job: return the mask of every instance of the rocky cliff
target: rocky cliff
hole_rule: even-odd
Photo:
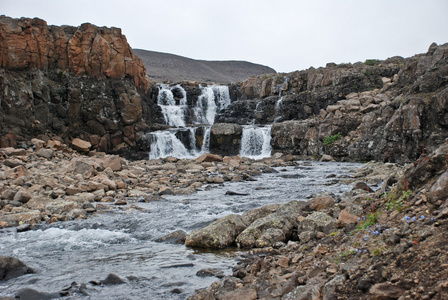
[[[136,146],[151,119],[149,84],[143,63],[132,51],[120,29],[101,27],[86,23],[78,27],[64,26],[48,26],[46,22],[40,19],[14,19],[0,16],[0,120],[1,146],[14,146],[33,137],[57,135],[68,144],[73,137],[80,137],[92,143],[94,149],[108,151]]]
[[[427,53],[408,58],[393,57],[384,61],[371,60],[361,63],[336,65],[328,64],[326,68],[322,68],[283,74],[255,76],[239,84],[239,100],[234,102],[226,111],[217,117],[217,122],[245,124],[264,124],[275,123],[272,128],[272,143],[274,151],[317,157],[329,154],[340,160],[352,160],[364,161],[374,159],[379,161],[398,162],[413,161],[423,153],[432,151],[448,137],[447,122],[448,44],[438,46],[433,43]]]

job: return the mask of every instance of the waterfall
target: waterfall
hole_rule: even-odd
[[[226,86],[218,86],[214,85],[207,87],[201,87],[201,94],[198,98],[197,104],[194,110],[195,119],[195,123],[200,124],[206,124],[213,125],[216,113],[227,107],[231,103],[228,87]]]
[[[166,124],[176,127],[182,127],[186,126],[185,119],[185,115],[187,107],[187,102],[186,91],[179,85],[172,87],[165,84],[159,85],[159,91],[157,99],[157,104],[161,107],[163,116]],[[179,99],[177,104],[172,90],[179,92],[183,97]]]
[[[197,150],[196,143],[196,128],[188,127],[187,128],[158,131],[152,132],[147,135],[147,138],[151,145],[151,149],[149,153],[149,159],[164,158],[168,156],[179,158],[193,158],[198,156],[203,153]]]
[[[283,113],[283,97],[280,97],[279,101],[278,99],[275,105],[275,114],[274,123],[278,122],[282,117]]]
[[[228,86],[223,86],[213,85],[205,87],[200,86],[201,93],[195,106],[189,107],[187,101],[187,93],[180,84],[173,86],[165,84],[160,84],[157,103],[161,108],[165,123],[177,128],[164,131],[158,131],[147,134],[147,138],[150,143],[149,159],[162,158],[169,156],[180,158],[193,158],[209,151],[209,141],[211,125],[213,125],[216,114],[221,110],[230,105],[231,101]],[[186,127],[186,117],[187,115],[193,118],[189,122],[196,126],[203,124],[207,126],[202,127]],[[202,138],[197,141],[196,135]],[[202,128],[201,132],[196,130]]]
[[[271,155],[272,148],[270,144],[271,140],[271,126],[258,127],[249,125],[250,126],[243,126],[243,130],[242,134],[240,155],[243,156],[257,159],[267,157]]]

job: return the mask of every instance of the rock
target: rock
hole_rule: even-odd
[[[371,299],[374,300],[380,300],[397,299],[404,294],[405,290],[397,286],[395,286],[389,283],[377,283],[379,284],[375,284],[370,288],[369,293],[371,295]]]
[[[309,215],[299,223],[298,227],[298,231],[299,233],[303,231],[311,231],[316,232],[318,231],[326,233],[330,233],[332,229],[333,229],[336,222],[334,221],[337,221],[325,213],[323,212],[318,211],[313,213]]]
[[[174,193],[173,189],[167,186],[163,186],[159,188],[158,195],[173,195]]]
[[[74,138],[71,143],[73,149],[82,152],[88,152],[90,149],[92,145],[91,146],[90,142],[85,141],[78,138]]]
[[[233,195],[246,196],[250,194],[244,193],[242,193],[230,191],[226,191],[225,195]]]
[[[7,189],[4,190],[1,194],[1,198],[4,199],[9,200],[13,200],[17,192],[16,190],[7,188]]]
[[[17,201],[23,203],[27,203],[32,197],[33,196],[29,193],[25,191],[20,191],[16,193],[13,199],[15,201]]]
[[[37,224],[41,222],[41,212],[38,210],[30,210],[28,211],[1,215],[0,227],[7,227],[18,226],[22,224]]]
[[[83,189],[81,188],[70,186],[71,187],[67,187],[65,191],[68,196],[74,195],[80,193],[84,192],[83,191]]]
[[[210,248],[221,249],[232,245],[235,243],[235,239],[247,226],[242,217],[238,215],[229,215],[217,220],[204,228],[195,230],[188,234],[185,243],[186,247]]]
[[[323,155],[322,156],[319,161],[324,162],[334,162],[335,160],[332,156],[325,154]]]
[[[105,279],[101,281],[101,284],[108,285],[116,285],[125,283],[119,276],[113,273],[109,273]]]
[[[369,193],[371,193],[375,192],[374,190],[365,183],[363,182],[357,182],[352,189],[352,191],[357,190],[361,190],[365,191]]]
[[[203,269],[198,271],[196,274],[199,277],[215,277],[222,278],[224,277],[224,273],[222,270],[214,268],[209,268],[207,269]]]
[[[200,156],[195,160],[197,163],[210,162],[222,162],[223,160],[222,156],[217,154],[205,153]]]
[[[337,226],[340,227],[344,227],[350,224],[356,224],[358,221],[358,217],[348,212],[344,209],[339,214],[339,216],[337,222]]]
[[[283,204],[267,204],[269,205],[261,206],[263,207],[253,209],[244,213],[243,214],[242,216],[247,224],[250,224],[256,220],[264,217],[277,211],[282,205]]]
[[[53,150],[49,149],[42,148],[38,150],[34,153],[38,156],[41,157],[48,159],[50,159],[53,155]]]
[[[4,281],[21,276],[26,274],[35,273],[35,271],[24,264],[23,262],[16,258],[7,256],[1,256],[0,254],[0,280]]]
[[[163,242],[171,244],[181,244],[185,243],[186,238],[187,234],[182,230],[177,230],[173,232],[156,240],[158,242]]]
[[[58,299],[60,298],[60,294],[56,292],[52,293],[43,292],[39,291],[29,288],[24,288],[20,290],[19,290],[15,296],[17,299],[30,300],[45,300]]]
[[[277,211],[266,216],[255,220],[235,239],[238,246],[243,248],[264,247],[269,246],[273,243],[278,242],[283,242],[292,236],[292,231],[296,222],[297,217],[306,205],[306,202],[292,201],[281,206]]]
[[[3,164],[6,166],[11,167],[9,168],[14,168],[18,166],[24,166],[25,164],[24,162],[17,159],[7,159],[3,161]]]
[[[445,171],[437,180],[433,185],[429,191],[428,195],[431,202],[431,203],[435,203],[439,200],[446,200],[448,193],[448,171]]]
[[[210,138],[210,144],[209,148],[211,153],[229,155],[235,155],[239,154],[242,134],[242,127],[237,124],[220,123],[216,123],[211,127]]]
[[[325,196],[323,197],[314,198],[307,201],[310,207],[310,209],[315,210],[323,210],[329,208],[334,208],[335,202],[332,196]]]
[[[121,171],[122,169],[123,162],[121,158],[117,155],[112,155],[114,156],[109,156],[105,157],[102,161],[102,164],[105,169],[108,168],[112,169],[114,171]]]

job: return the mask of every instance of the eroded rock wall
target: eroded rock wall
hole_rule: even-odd
[[[285,152],[319,157],[323,154],[329,154],[341,160],[358,160],[363,161],[374,159],[379,161],[402,162],[415,160],[422,154],[432,151],[444,142],[448,136],[448,76],[448,44],[438,46],[433,44],[426,54],[414,56],[405,60],[399,72],[391,78],[384,77],[381,89],[377,89],[345,95],[345,99],[336,102],[319,111],[319,115],[300,121],[291,121],[274,124],[272,130],[274,150]],[[341,133],[341,139],[325,144],[325,138]]]
[[[143,134],[156,118],[154,97],[156,88],[148,81],[143,63],[132,51],[120,29],[101,27],[86,23],[78,27],[64,26],[48,26],[45,21],[35,18],[12,19],[1,15],[0,20],[0,119],[1,147],[16,146],[37,136],[43,137],[56,135],[69,144],[72,138],[78,137],[91,142],[94,149],[110,152],[119,152],[125,149],[140,148],[145,152]]]

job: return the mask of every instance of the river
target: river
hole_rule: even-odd
[[[90,219],[55,223],[41,226],[37,229],[19,233],[13,229],[3,230],[0,234],[0,254],[17,257],[29,266],[35,269],[38,273],[25,275],[5,282],[0,282],[0,296],[13,295],[22,288],[27,287],[46,292],[57,292],[69,287],[74,281],[78,285],[84,284],[83,292],[66,297],[66,299],[185,299],[196,289],[206,287],[216,280],[216,277],[199,277],[195,274],[203,268],[218,268],[228,275],[241,252],[236,249],[215,252],[197,251],[187,248],[183,245],[157,242],[157,239],[176,230],[190,231],[203,226],[218,218],[234,213],[239,213],[271,203],[283,203],[292,200],[304,200],[311,194],[323,191],[329,191],[337,195],[349,190],[352,186],[335,183],[335,179],[351,175],[349,171],[361,166],[362,164],[350,163],[299,162],[297,166],[275,169],[279,172],[262,174],[256,177],[257,181],[241,182],[228,182],[222,185],[215,185],[188,196],[167,196],[164,201],[155,201],[148,203],[134,203],[139,209],[123,209],[115,207],[109,212],[99,213]],[[115,285],[97,285],[91,282],[98,282],[106,278],[109,273],[117,274],[126,283]],[[225,195],[228,190],[248,194],[247,196]],[[330,174],[335,174],[335,178],[326,178]]]

